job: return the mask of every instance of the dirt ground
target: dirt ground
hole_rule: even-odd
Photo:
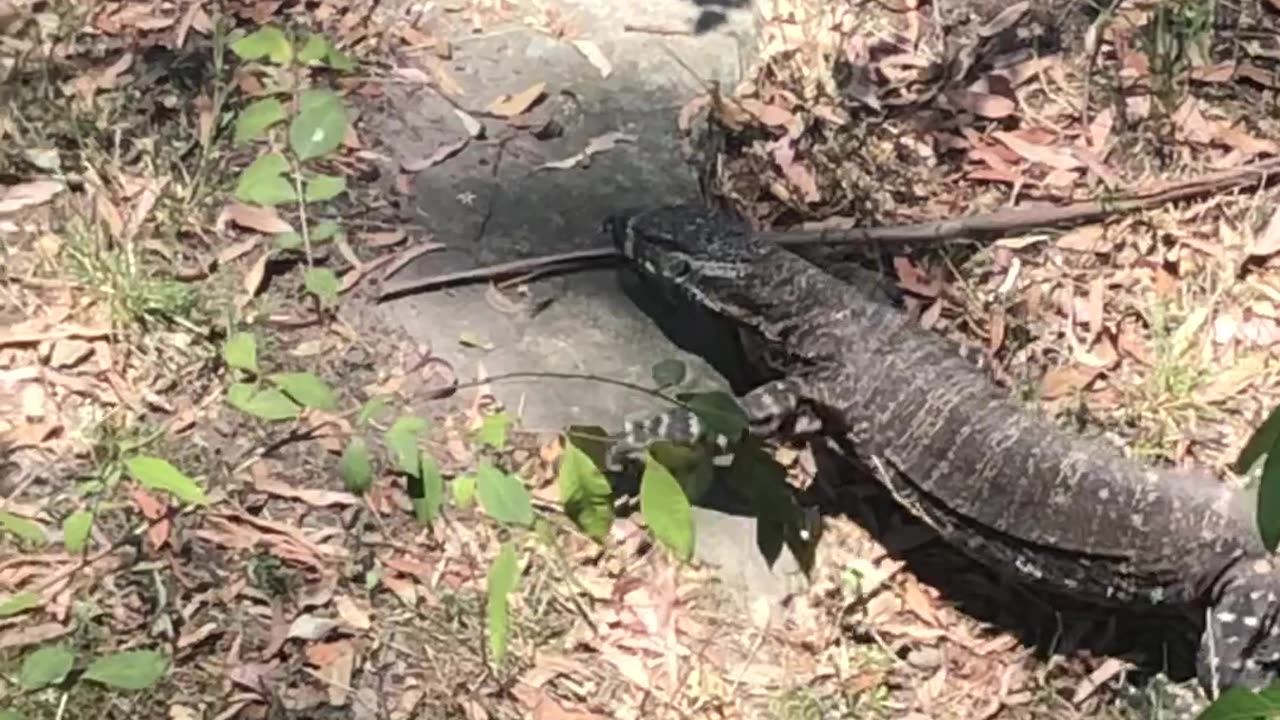
[[[370,309],[383,279],[432,247],[419,229],[402,225],[384,198],[463,147],[408,161],[384,156],[358,116],[392,79],[450,92],[438,70],[454,51],[442,37],[377,3],[281,0],[57,2],[0,0],[0,718],[110,718],[826,718],[1161,717],[1195,699],[1183,647],[1169,640],[1170,619],[1119,618],[1033,596],[958,558],[869,487],[843,488],[851,515],[826,515],[809,586],[774,613],[763,601],[736,612],[708,569],[674,560],[665,529],[624,503],[589,495],[593,474],[571,475],[563,436],[524,432],[486,387],[459,387],[446,357],[379,323]],[[1102,434],[1152,464],[1200,463],[1239,483],[1226,467],[1280,397],[1280,220],[1276,190],[1256,181],[1280,153],[1280,4],[1205,1],[1017,4],[819,3],[759,2],[760,58],[741,87],[708,89],[677,118],[708,195],[767,229],[813,224],[883,227],[1201,187],[1209,189],[1134,212],[1110,212],[1062,230],[1027,223],[937,247],[864,244],[856,258],[896,279],[921,324],[981,349],[1010,391],[1079,432]],[[498,99],[489,109],[515,132],[536,132],[539,92]],[[517,17],[514,4],[465,0],[448,6],[479,29]],[[801,449],[778,448],[775,457],[803,487],[825,460]],[[564,511],[573,483],[605,524],[594,539]],[[549,35],[590,43],[548,9],[535,18]],[[344,123],[312,88],[332,88],[356,120]]]

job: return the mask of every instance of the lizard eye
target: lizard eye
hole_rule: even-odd
[[[692,270],[692,266],[689,261],[683,258],[672,258],[668,264],[667,269],[667,274],[673,279],[681,279],[688,275]]]

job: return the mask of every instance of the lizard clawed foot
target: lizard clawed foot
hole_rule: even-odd
[[[1245,559],[1228,570],[1219,584],[1216,598],[1209,608],[1197,658],[1198,681],[1207,692],[1237,686],[1260,690],[1275,680],[1280,673],[1280,569],[1271,559]]]

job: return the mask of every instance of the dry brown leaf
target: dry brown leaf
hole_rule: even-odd
[[[141,488],[134,488],[131,497],[145,519],[153,521],[147,532],[147,538],[151,541],[153,549],[160,549],[168,539],[171,526],[169,520],[163,519],[166,513],[167,505]]]
[[[252,206],[238,202],[232,202],[223,208],[226,219],[242,227],[264,233],[273,234],[288,232],[293,230],[292,226],[279,215],[275,208],[269,207]]]
[[[242,282],[242,287],[247,296],[251,299],[256,296],[263,283],[270,252],[263,252],[246,273]]]
[[[929,298],[936,298],[941,288],[941,283],[930,279],[927,274],[912,263],[909,258],[902,256],[893,257],[893,265],[899,286],[908,291],[921,296]]]
[[[468,113],[460,109],[454,109],[455,114],[459,119],[468,135],[474,139],[480,139],[484,134],[485,129],[483,124]]]
[[[1263,230],[1255,235],[1249,245],[1248,254],[1252,256],[1271,256],[1280,250],[1280,207],[1276,207]]]
[[[299,500],[311,506],[320,507],[333,505],[346,506],[359,504],[358,498],[350,493],[309,488],[296,488],[282,481],[266,477],[255,477],[254,484],[256,489],[267,494]]]
[[[903,599],[906,607],[924,622],[935,627],[939,625],[939,620],[933,604],[924,593],[917,582],[908,579],[903,585]]]
[[[362,631],[372,628],[372,622],[367,611],[363,609],[351,598],[347,596],[338,596],[334,602],[335,609],[339,616],[351,627]]]
[[[816,179],[806,164],[796,158],[794,148],[789,140],[785,139],[773,144],[772,156],[776,164],[782,169],[784,177],[797,189],[801,192],[804,200],[810,203],[814,203],[820,200],[821,196]]]
[[[0,191],[0,215],[12,213],[25,208],[45,203],[65,189],[64,183],[53,180],[36,180],[9,186]]]
[[[1016,103],[1008,98],[995,94],[963,89],[959,89],[948,93],[947,98],[957,107],[987,119],[1001,119],[1014,114],[1017,109]]]
[[[574,46],[600,73],[602,78],[607,78],[613,73],[613,67],[611,63],[597,44],[589,40],[575,40],[571,41]]]
[[[493,101],[486,111],[499,117],[508,118],[515,117],[524,113],[534,106],[536,102],[544,96],[546,87],[546,82],[539,82],[514,95],[503,95]]]
[[[1086,389],[1088,385],[1101,374],[1102,368],[1085,368],[1074,365],[1067,365],[1053,368],[1046,372],[1041,382],[1040,397],[1045,400],[1052,400]]]
[[[456,141],[444,144],[439,147],[429,156],[419,159],[406,159],[401,161],[401,166],[404,171],[410,173],[416,173],[438,164],[454,156],[469,144],[472,137],[468,136]]]
[[[1105,252],[1109,247],[1109,243],[1105,241],[1105,227],[1101,224],[1092,224],[1071,229],[1059,237],[1054,244],[1060,249],[1075,252],[1096,253]]]
[[[25,647],[40,644],[64,636],[71,631],[70,625],[64,625],[57,623],[44,623],[39,625],[21,624],[0,632],[0,650]]]
[[[585,165],[593,155],[611,150],[619,143],[629,143],[637,141],[637,136],[615,131],[611,131],[590,139],[584,150],[572,156],[561,160],[544,163],[534,169],[568,169],[578,165]]]
[[[1082,163],[1074,157],[1064,148],[1054,147],[1030,142],[1023,137],[1016,133],[1003,131],[994,131],[991,136],[999,141],[1019,156],[1027,161],[1046,165],[1057,170],[1073,170],[1081,167]]]
[[[1073,705],[1079,705],[1110,680],[1130,668],[1132,663],[1116,658],[1107,658],[1085,678],[1080,681],[1073,694],[1071,701]]]
[[[1027,12],[1030,7],[1030,0],[1023,0],[1004,9],[989,21],[977,29],[978,35],[982,37],[990,37],[1010,27],[1019,21]]]
[[[251,237],[233,244],[225,248],[217,255],[216,260],[218,264],[223,265],[230,263],[250,252],[257,246],[259,241],[257,237]]]

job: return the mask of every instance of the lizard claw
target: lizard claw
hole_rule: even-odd
[[[1275,680],[1280,671],[1280,569],[1269,559],[1248,560],[1228,570],[1217,597],[1209,608],[1197,658],[1198,680],[1207,693],[1237,685],[1259,691]]]

